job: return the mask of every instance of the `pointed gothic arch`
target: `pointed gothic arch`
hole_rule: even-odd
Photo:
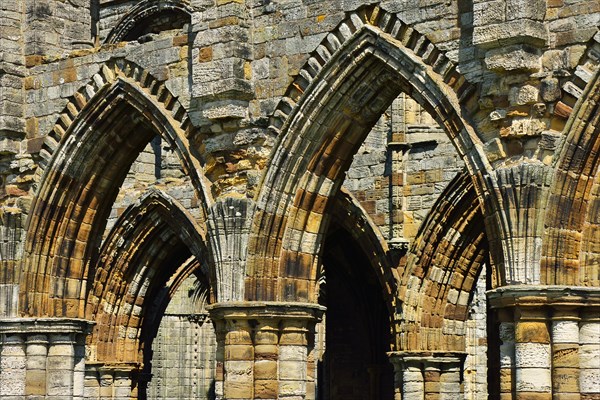
[[[397,272],[393,265],[388,245],[379,228],[372,220],[356,198],[346,189],[342,187],[332,203],[330,216],[339,226],[347,231],[349,235],[355,239],[357,244],[369,260],[372,268],[381,288],[381,293],[391,317],[393,315],[396,304],[396,295],[398,280]]]
[[[124,212],[111,230],[100,251],[94,276],[86,298],[86,319],[96,322],[89,340],[94,362],[117,362],[143,365],[143,350],[148,349],[157,330],[162,316],[171,298],[185,279],[192,274],[196,274],[210,291],[214,276],[208,269],[208,252],[203,232],[186,210],[171,197],[153,188]]]
[[[331,199],[339,189],[354,153],[380,115],[402,90],[415,98],[444,128],[468,166],[472,178],[476,181],[478,194],[489,191],[487,177],[490,166],[482,150],[481,141],[468,122],[469,107],[474,108],[475,88],[469,85],[448,59],[425,38],[391,14],[384,12],[378,7],[366,7],[354,13],[341,24],[336,32],[328,35],[289,90],[273,120],[274,129],[281,125],[279,142],[274,150],[257,199],[257,210],[249,243],[248,278],[246,282],[246,297],[251,300],[290,300],[315,301],[316,258],[320,251],[327,219],[325,215]],[[267,287],[260,282],[275,278],[276,283]]]
[[[473,183],[467,172],[463,170],[445,189],[423,223],[408,253],[406,267],[401,273],[398,295],[400,312],[397,323],[400,328],[398,333],[396,346],[399,351],[436,351],[465,352],[465,323],[468,317],[467,310],[479,275],[488,257],[488,244],[485,232],[484,219]],[[501,277],[495,268],[492,277],[492,283],[499,284]]]
[[[189,139],[195,132],[185,110],[164,84],[136,65],[120,58],[107,63],[88,85],[84,86],[71,99],[45,143],[40,154],[45,160],[40,169],[40,182],[28,220],[20,294],[20,309],[24,315],[84,317],[86,281],[94,275],[93,266],[90,262],[97,254],[107,218],[119,189],[131,165],[147,143],[158,134],[171,144],[178,155],[183,169],[190,178],[201,207],[201,219],[205,218],[209,200],[201,172],[200,157],[194,154],[189,145]]]
[[[585,253],[596,254],[595,245],[600,235],[595,216],[590,214],[597,210],[598,192],[598,170],[600,163],[600,70],[598,70],[582,93],[564,130],[566,137],[556,152],[554,167],[554,180],[550,188],[545,225],[546,229],[542,251],[542,283],[547,284],[594,286],[600,285],[600,273],[595,262],[585,262]]]

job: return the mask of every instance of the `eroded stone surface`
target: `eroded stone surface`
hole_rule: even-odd
[[[299,302],[310,309],[325,299],[328,273],[324,258],[336,265],[357,264],[347,275],[372,298],[369,324],[386,343],[378,347],[371,370],[358,370],[356,382],[373,382],[380,374],[384,393],[429,398],[477,398],[487,393],[501,397],[598,396],[599,380],[600,193],[597,168],[600,41],[600,5],[591,0],[357,1],[113,1],[81,2],[16,0],[0,4],[0,317],[0,396],[9,398],[192,398],[261,398],[313,399],[325,387],[327,355],[325,324],[315,330],[320,315],[292,308]],[[214,333],[203,309],[191,310],[192,304],[230,303],[231,315],[214,314]],[[378,369],[388,350],[394,353],[395,381]],[[74,320],[93,323],[90,333],[79,328]],[[370,336],[345,326],[365,344]]]

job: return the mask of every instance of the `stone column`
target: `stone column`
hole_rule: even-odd
[[[307,391],[306,400],[314,400],[316,399],[318,383],[317,381],[318,375],[317,365],[318,361],[318,350],[316,346],[308,353],[307,368]],[[318,342],[317,334],[315,335],[314,344]],[[309,348],[311,347],[309,344]]]
[[[278,373],[278,347],[277,345],[279,333],[279,327],[276,325],[277,321],[268,319],[259,321],[255,327],[254,344],[254,392],[256,397],[261,398],[277,398],[279,390]]]
[[[74,351],[74,344],[75,339],[71,333],[53,333],[49,335],[48,352],[46,362],[46,382],[47,398],[62,398],[73,395],[74,369],[74,360],[75,356]]]
[[[94,366],[87,365],[85,371],[85,377],[84,398],[89,399],[96,399],[100,397],[100,382],[98,378],[98,372],[96,367]]]
[[[73,400],[81,400],[86,399],[85,394],[85,356],[86,352],[85,345],[85,335],[76,335],[74,351],[74,366],[73,395]]]
[[[27,359],[26,366],[26,382],[28,382],[26,389],[26,394],[42,396],[46,393],[46,367],[48,352],[49,339],[47,335],[42,334],[27,336],[26,355]]]
[[[553,400],[571,400],[580,399],[579,390],[579,320],[577,308],[555,306],[552,318],[552,372]]]
[[[395,377],[395,400],[450,400],[462,398],[463,387],[461,370],[467,353],[445,352],[391,352],[387,354],[394,367]]]
[[[217,332],[217,398],[230,400],[259,398],[264,399],[310,399],[315,397],[313,385],[307,385],[309,344],[313,343],[314,327],[324,312],[324,307],[313,304],[267,302],[230,302],[211,305],[209,311]],[[307,386],[312,392],[308,393]]]
[[[552,373],[550,335],[547,324],[549,317],[547,310],[536,307],[518,307],[515,320],[515,386],[517,399],[528,399],[533,398],[542,399],[552,399]]]
[[[426,363],[424,366],[424,383],[425,399],[430,400],[440,400],[440,382],[441,374],[440,365],[433,363]]]
[[[117,400],[128,400],[138,398],[138,388],[143,380],[149,378],[144,374],[140,372],[140,365],[137,363],[95,363],[86,364],[84,381],[85,379],[84,399]]]
[[[462,367],[464,364],[464,360],[465,356],[464,355],[459,358],[450,357],[445,361],[441,363],[440,386],[440,393],[439,400],[449,400],[462,399],[463,391]]]
[[[580,372],[580,378],[579,387],[581,395],[581,399],[589,400],[596,399],[600,399],[600,308],[596,307],[590,307],[581,312],[581,320],[579,328]]]
[[[224,377],[223,386],[224,399],[237,399],[254,398],[254,352],[252,336],[252,325],[248,320],[240,319],[230,319],[226,320],[225,347],[223,366]]]
[[[499,329],[500,349],[499,347],[500,369],[500,400],[508,400],[513,398],[514,389],[515,349],[515,325],[512,312],[508,313],[504,312],[499,315],[500,320]]]
[[[515,380],[513,397],[503,390],[503,398],[530,399],[589,399],[600,398],[600,288],[583,287],[518,285],[499,288],[488,292],[489,305],[503,313],[515,312],[515,355],[514,360]],[[501,387],[507,389],[507,377],[502,375]]]
[[[224,398],[224,389],[223,385],[224,381],[224,370],[225,348],[225,334],[226,332],[224,320],[217,321],[213,321],[215,328],[215,333],[217,345],[215,355],[215,396],[216,400],[220,400]]]
[[[419,362],[413,361],[406,361],[402,364],[394,363],[395,369],[399,367],[401,378],[401,384],[399,393],[400,393],[399,399],[400,398],[420,400],[418,399],[424,399],[425,394],[424,381],[424,377],[421,365]]]
[[[308,394],[307,392],[308,362],[308,339],[309,335],[314,335],[314,320],[311,325],[306,319],[283,319],[281,329],[281,335],[279,343],[279,399],[286,399],[306,398]]]
[[[26,354],[25,343],[23,335],[12,333],[6,333],[1,335],[0,360],[0,398],[5,399],[21,399],[26,393],[26,379],[27,375],[26,368]]]
[[[2,334],[2,350],[0,356],[0,397],[5,398],[12,396],[26,396],[39,397],[48,400],[69,398],[74,399],[82,399],[84,395],[83,391],[85,343],[84,339],[92,324],[87,321],[75,319],[57,318],[17,318],[0,321],[0,334]]]

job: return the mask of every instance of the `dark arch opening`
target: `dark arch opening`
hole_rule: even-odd
[[[321,284],[320,303],[327,307],[325,319],[325,347],[317,366],[317,399],[322,400],[393,400],[393,368],[386,354],[390,349],[391,338],[390,317],[383,295],[383,291],[369,259],[349,232],[333,221],[328,231],[323,254],[325,282]]]
[[[120,363],[132,369],[131,382],[131,396],[142,399],[162,397],[148,396],[148,387],[154,374],[161,379],[167,376],[162,368],[157,375],[153,370],[155,357],[153,344],[169,306],[178,293],[181,300],[182,283],[190,276],[195,276],[204,300],[210,297],[210,276],[202,261],[206,255],[202,235],[184,209],[176,201],[156,189],[152,189],[123,213],[105,241],[94,281],[95,285],[89,296],[89,314],[97,323],[90,342],[96,344],[97,350],[93,364]],[[196,367],[193,371],[202,370],[207,379],[206,385],[190,385],[182,379],[166,382],[166,389],[180,393],[179,398],[210,399],[211,388],[214,378],[214,350],[216,342],[208,340],[210,347],[205,353],[210,352],[210,357],[206,360],[173,366],[189,381],[193,381],[192,370],[183,368],[192,364]],[[206,324],[203,331],[209,339],[215,338],[210,322],[194,318],[200,316],[184,307],[188,314],[183,313],[174,319],[183,321],[181,327],[189,329],[172,333],[173,337],[183,336],[184,340],[175,339],[169,345],[169,357],[158,357],[156,362],[163,364],[171,359],[186,360],[189,353],[200,346],[189,346],[194,339],[190,334],[196,333],[198,327]],[[195,388],[193,395],[188,391]]]
[[[167,31],[176,30],[183,30],[189,22],[190,16],[181,10],[173,9],[171,10],[164,10],[161,12],[152,14],[144,18],[137,21],[135,26],[123,37],[122,41],[132,41],[137,40],[147,34],[156,34]]]

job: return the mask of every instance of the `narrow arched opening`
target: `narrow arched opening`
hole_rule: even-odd
[[[319,302],[328,308],[319,329],[321,340],[317,362],[317,399],[380,400],[393,399],[393,369],[387,357],[391,341],[390,318],[379,281],[373,269],[372,263],[352,235],[338,224],[332,222],[327,235],[323,257],[323,274],[321,281]]]
[[[214,394],[215,352],[216,344],[214,330],[205,309],[211,290],[206,261],[207,256],[203,238],[186,211],[178,202],[156,189],[152,189],[136,202],[127,208],[115,223],[102,246],[91,291],[88,297],[87,316],[97,322],[88,341],[90,353],[86,367],[90,376],[96,378],[90,382],[90,387],[103,386],[103,374],[112,374],[114,388],[131,397],[142,399],[177,398],[191,398],[212,399]]]
[[[132,41],[136,40],[142,42],[152,40],[152,36],[178,35],[187,34],[189,30],[191,22],[192,9],[187,2],[178,0],[144,0],[139,2],[129,9],[122,17],[115,26],[111,26],[112,24],[110,20],[100,21],[101,29],[100,36],[106,35],[105,43],[116,43],[124,41]],[[106,12],[110,15],[110,10]]]
[[[144,36],[150,34],[157,34],[174,31],[178,33],[186,33],[190,18],[188,14],[180,10],[173,9],[175,10],[165,10],[137,20],[135,25],[122,39],[122,41],[128,41],[139,40]]]
[[[163,286],[159,290],[151,299],[149,314],[155,317],[148,320],[141,329],[141,348],[143,352],[143,372],[138,399],[165,399],[169,398],[211,400],[215,399],[216,333],[206,309],[210,295],[210,288],[208,280],[201,270],[200,264],[194,257],[190,257],[180,267],[172,279]]]
[[[140,165],[140,158],[153,139],[159,134],[169,145],[180,164],[180,170],[187,176],[181,183],[181,189],[170,189],[168,184],[162,185],[169,191],[183,191],[194,206],[189,207],[197,220],[204,212],[204,201],[198,195],[198,178],[193,159],[189,152],[184,130],[156,97],[141,90],[126,77],[121,77],[105,85],[87,102],[70,123],[57,144],[49,137],[46,148],[52,152],[28,221],[23,272],[21,279],[21,308],[25,314],[84,318],[88,280],[95,275],[96,260],[111,216],[117,216],[128,203],[118,201],[125,180],[132,169]],[[50,281],[46,284],[40,284],[42,275]],[[152,161],[151,168],[153,173],[156,167]]]

